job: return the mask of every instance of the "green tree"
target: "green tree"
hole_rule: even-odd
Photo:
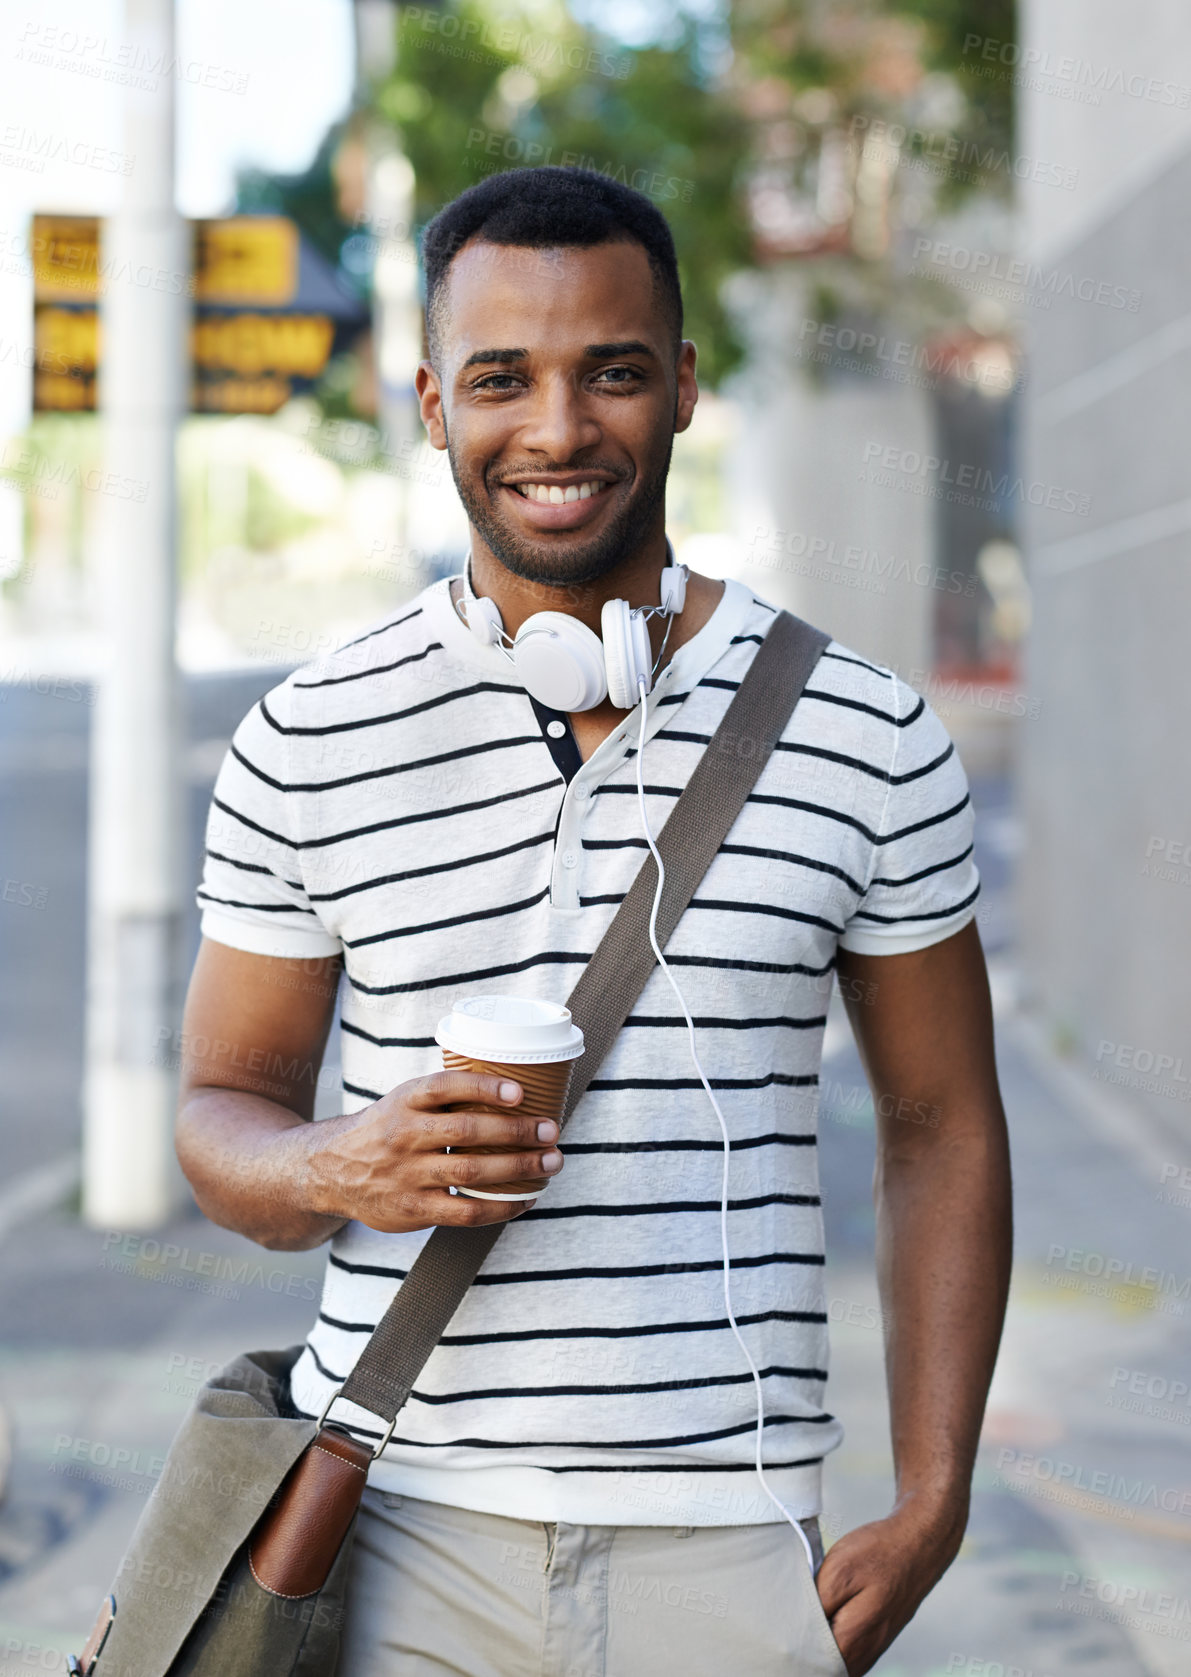
[[[308,172],[291,180],[251,175],[242,182],[241,208],[290,213],[318,247],[367,284],[356,257],[367,242],[342,214],[336,198],[335,163],[340,147],[370,121],[391,124],[415,170],[418,230],[448,201],[488,172],[543,163],[581,163],[638,186],[656,201],[673,228],[687,306],[686,332],[699,344],[701,376],[713,386],[738,364],[742,348],[721,296],[732,272],[772,260],[811,260],[825,318],[857,303],[875,316],[890,308],[925,318],[944,305],[902,274],[896,233],[910,219],[929,219],[974,192],[1006,196],[1013,186],[1011,74],[980,56],[983,41],[1014,41],[1014,0],[734,0],[716,26],[659,7],[659,40],[631,48],[583,22],[559,0],[509,6],[459,0],[454,4],[398,10],[396,67],[329,136]],[[327,391],[335,410],[348,398]]]
[[[441,14],[420,10],[401,17],[397,69],[375,92],[375,109],[396,127],[416,174],[418,218],[422,223],[458,193],[490,172],[542,163],[574,163],[597,170],[646,192],[666,216],[674,233],[687,309],[687,332],[699,345],[701,370],[713,383],[738,361],[739,345],[718,293],[724,277],[753,259],[739,176],[746,156],[747,124],[730,90],[713,82],[705,69],[697,30],[688,22],[674,42],[632,51],[583,26],[561,6],[548,12],[492,13],[470,1]],[[442,33],[445,19],[457,20],[458,30]]]

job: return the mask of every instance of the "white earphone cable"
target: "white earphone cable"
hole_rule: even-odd
[[[730,1298],[730,1261],[727,1230],[727,1213],[730,1157],[730,1137],[721,1109],[698,1058],[693,1021],[686,1003],[657,940],[656,922],[665,880],[664,865],[649,825],[645,804],[643,768],[647,715],[645,680],[642,676],[638,681],[640,717],[636,772],[640,817],[645,838],[658,869],[658,879],[650,915],[649,932],[653,951],[673,990],[685,1019],[693,1063],[719,1121],[724,1147],[720,1215],[725,1309],[731,1329],[741,1349],[753,1378],[757,1402],[757,1424],[755,1440],[755,1468],[763,1490],[797,1532],[805,1550],[813,1575],[815,1571],[815,1557],[805,1530],[766,1483],[762,1463],[762,1447],[764,1420],[763,1393],[759,1372],[737,1325]]]

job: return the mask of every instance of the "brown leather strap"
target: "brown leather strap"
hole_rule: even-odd
[[[371,1449],[333,1427],[324,1427],[293,1467],[277,1497],[256,1528],[249,1546],[249,1567],[257,1585],[274,1595],[294,1600],[307,1597],[322,1589],[360,1502],[372,1456]]]
[[[774,748],[829,637],[789,613],[779,612],[656,842],[666,875],[657,921],[657,939],[663,950]],[[408,1398],[414,1382],[507,1223],[471,1228],[439,1226],[426,1242],[343,1387],[340,1395],[390,1423]],[[585,1048],[570,1081],[563,1122],[570,1116],[618,1034],[656,964],[649,938],[649,921],[658,875],[652,854],[642,866],[566,1003],[585,1036]]]

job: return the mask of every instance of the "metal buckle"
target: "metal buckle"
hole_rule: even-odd
[[[396,1416],[394,1416],[380,1442],[372,1452],[372,1459],[376,1461],[388,1445],[396,1425]],[[318,1425],[320,1429],[326,1424],[328,1414],[333,1404],[343,1391],[342,1384],[329,1397],[318,1419]]]

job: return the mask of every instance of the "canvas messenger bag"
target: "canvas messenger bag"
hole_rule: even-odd
[[[318,1421],[293,1415],[288,1380],[302,1348],[244,1353],[203,1387],[178,1434],[86,1646],[68,1668],[82,1677],[335,1677],[353,1525],[371,1461],[385,1446],[418,1375],[506,1224],[435,1228],[348,1377]],[[780,611],[656,841],[666,869],[656,931],[663,948],[739,812],[791,714],[829,637]],[[649,855],[566,1003],[586,1040],[569,1085],[562,1123],[571,1115],[656,965],[648,929],[657,875]],[[380,1417],[384,1436],[375,1451],[334,1424],[327,1413],[339,1396]]]

